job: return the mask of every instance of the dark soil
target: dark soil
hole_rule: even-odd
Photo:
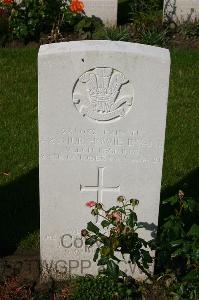
[[[176,48],[193,49],[199,49],[199,37],[195,38],[187,38],[180,36],[182,35],[176,34],[169,40],[168,45],[169,48]]]
[[[11,42],[7,42],[4,46],[4,48],[25,48],[23,47],[32,48],[39,48],[40,45],[44,44],[48,44],[56,42],[61,42],[74,41],[83,40],[84,38],[85,37],[81,37],[77,34],[73,33],[69,33],[64,36],[56,40],[47,36],[43,36],[40,40],[39,42],[32,41],[26,44],[22,42],[15,40]],[[185,37],[177,33],[168,39],[167,47],[170,48],[175,48],[194,49],[199,49],[199,37],[191,38]]]
[[[0,300],[26,299],[36,299],[42,295],[42,299],[59,299],[54,297],[55,294],[54,289],[54,283],[51,279],[47,282],[42,282],[40,279],[40,259],[38,250],[17,250],[13,255],[5,257],[0,260]],[[31,297],[34,295],[34,298]]]
[[[7,278],[12,277],[17,277],[21,279],[19,280],[32,281],[38,281],[39,279],[40,270],[39,251],[37,250],[17,250],[13,255],[5,257],[1,259],[0,260],[0,281],[5,281]]]
[[[74,288],[74,283],[70,282],[70,280],[62,282],[56,282],[51,279],[47,282],[42,282],[40,279],[40,269],[39,250],[17,250],[13,255],[5,257],[0,260],[0,300],[13,300],[16,296],[18,300],[19,299],[36,299],[42,295],[42,299],[57,299],[55,300],[69,299],[73,292]],[[167,298],[165,286],[162,282],[155,282],[150,284],[144,284],[143,287],[144,299],[149,300],[166,300]],[[139,286],[142,287],[142,284]]]

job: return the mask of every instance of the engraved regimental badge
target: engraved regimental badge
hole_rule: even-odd
[[[86,72],[79,78],[75,84],[73,91],[73,102],[77,109],[81,114],[84,117],[98,121],[103,121],[118,120],[126,115],[132,106],[133,96],[133,88],[131,84],[127,78],[122,73],[117,70],[110,68],[100,67],[102,68],[95,68]]]

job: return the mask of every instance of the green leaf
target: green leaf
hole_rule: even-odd
[[[142,262],[144,267],[147,268],[148,268],[148,264],[151,263],[152,263],[152,257],[151,257],[149,252],[143,249],[141,249],[142,257],[143,262],[142,260]]]
[[[150,244],[143,239],[141,238],[139,238],[139,240],[143,245],[143,246],[147,248],[148,245],[150,248]]]
[[[172,258],[176,257],[183,254],[183,249],[181,247],[179,248],[175,251],[172,253]]]
[[[119,245],[119,243],[118,239],[114,238],[112,238],[111,241],[111,245],[114,250],[116,250]]]
[[[119,275],[119,267],[113,260],[109,260],[107,264],[107,270],[106,270],[108,275],[110,275],[112,277],[117,278]]]
[[[199,270],[197,269],[195,269],[191,271],[185,276],[183,278],[184,281],[197,282],[199,282]]]
[[[100,250],[101,255],[104,256],[108,256],[111,252],[111,248],[107,246],[103,246]]]
[[[121,260],[117,258],[117,257],[113,255],[112,257],[111,255],[112,259],[113,259],[119,263]]]
[[[92,235],[92,236],[85,240],[85,244],[91,246],[92,246],[96,243],[97,239],[97,236],[96,235]]]
[[[182,238],[181,240],[177,240],[173,241],[170,242],[171,247],[179,247],[183,242]]]
[[[178,199],[175,195],[174,197],[172,197],[163,201],[162,202],[163,205],[168,204],[172,205],[172,206],[178,203]]]
[[[88,230],[96,234],[100,233],[99,232],[99,228],[90,221],[87,225],[87,230]]]
[[[123,214],[125,214],[125,210],[122,208],[118,208],[117,210]]]
[[[99,254],[100,248],[97,248],[94,255],[93,260],[95,263],[97,261]]]
[[[108,257],[102,256],[98,261],[97,265],[99,266],[100,265],[106,265],[109,259]]]
[[[121,207],[118,206],[114,206],[112,207],[105,212],[108,213],[111,211],[114,211],[118,209],[119,208]]]
[[[101,223],[102,227],[104,228],[109,226],[110,224],[110,222],[106,220],[103,220]]]
[[[199,237],[199,225],[195,224],[194,223],[187,234],[187,236],[195,236]]]
[[[140,255],[139,251],[135,252],[137,251],[131,251],[130,254],[131,263],[133,264],[138,261],[139,261],[140,257]]]
[[[128,288],[126,291],[126,295],[129,297],[130,296],[132,296],[133,292],[132,293],[132,289]]]
[[[194,199],[190,198],[186,198],[183,203],[183,206],[185,210],[190,210],[188,211],[193,212],[196,207],[196,203]]]
[[[128,218],[126,222],[127,225],[131,227],[134,227],[135,223],[136,225],[137,220],[137,216],[135,212],[131,211],[131,213],[130,213]]]

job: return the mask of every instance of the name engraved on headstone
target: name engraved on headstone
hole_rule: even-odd
[[[160,163],[160,153],[162,150],[162,144],[157,141],[152,141],[143,137],[138,130],[129,131],[128,133],[115,131],[109,132],[105,129],[99,134],[96,133],[94,129],[86,128],[81,133],[81,129],[75,128],[73,129],[66,129],[62,130],[54,137],[49,137],[41,138],[41,142],[44,148],[44,150],[40,157],[45,160],[80,160],[87,161],[91,160],[100,161],[127,161],[133,163],[142,163],[146,164],[147,162]],[[54,153],[53,148],[57,148]],[[150,155],[152,149],[153,156]],[[60,147],[59,153],[57,151]],[[52,149],[51,153],[49,149]]]

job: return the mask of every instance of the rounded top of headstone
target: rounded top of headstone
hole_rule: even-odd
[[[39,56],[44,55],[48,55],[69,52],[79,52],[86,51],[84,52],[94,51],[115,52],[132,53],[143,56],[147,56],[152,57],[163,60],[168,62],[170,59],[170,54],[168,49],[158,47],[135,43],[118,41],[100,40],[86,40],[82,41],[78,41],[64,42],[49,44],[41,45],[39,51]]]

